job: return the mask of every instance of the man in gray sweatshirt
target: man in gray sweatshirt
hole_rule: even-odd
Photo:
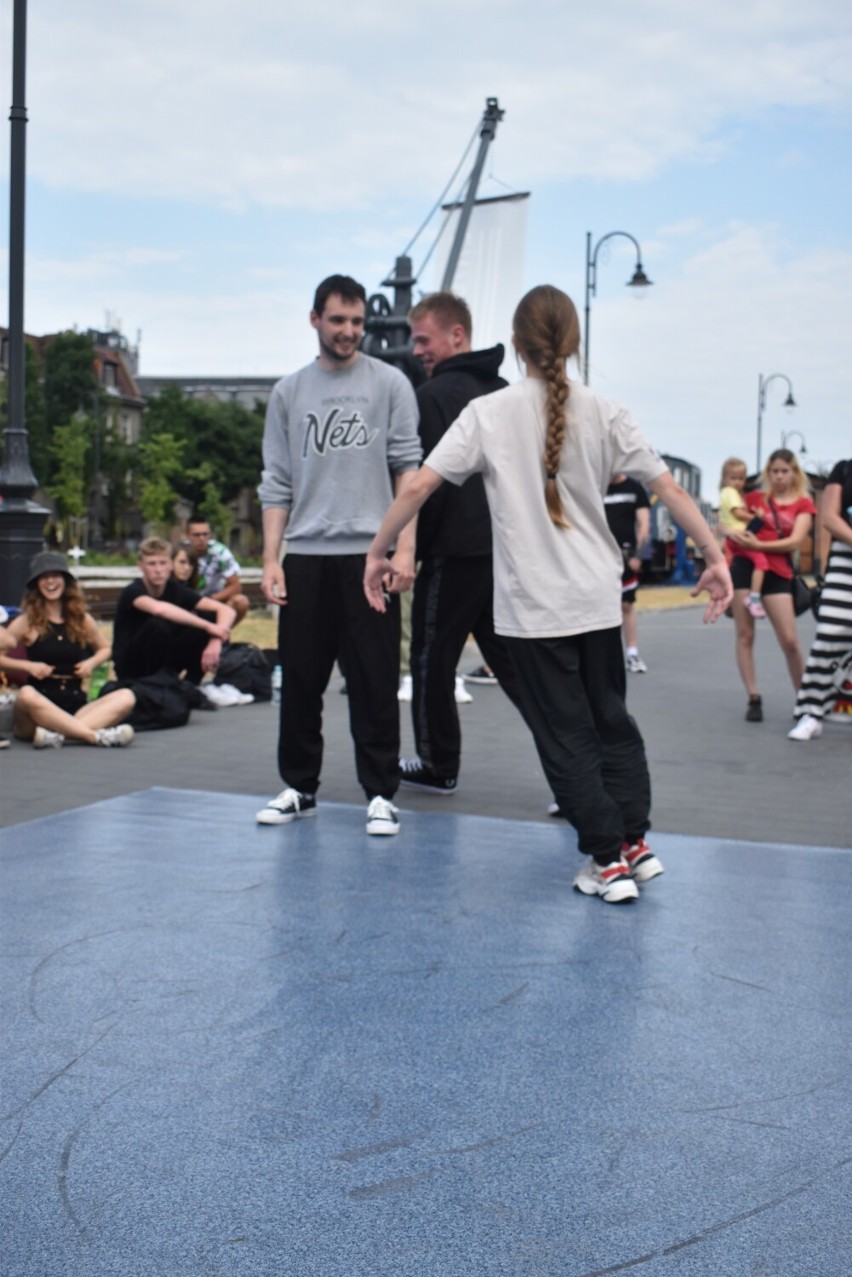
[[[416,401],[411,385],[400,371],[359,351],[366,313],[366,290],[352,278],[334,274],[318,285],[310,318],[320,346],[316,361],[276,383],[268,404],[263,445],[263,474],[258,490],[263,510],[264,563],[262,586],[266,599],[279,606],[279,652],[283,673],[277,765],[285,788],[256,815],[259,824],[283,824],[315,814],[322,759],[322,701],[336,658],[345,666],[357,775],[368,800],[367,833],[381,835],[399,832],[398,812],[392,803],[399,783],[399,592],[410,588],[414,578],[415,524],[411,524],[399,537],[394,560],[400,572],[387,587],[393,604],[384,615],[369,608],[362,587],[365,554],[390,502],[413,478],[421,459]],[[281,546],[286,535],[287,553],[282,567]]]

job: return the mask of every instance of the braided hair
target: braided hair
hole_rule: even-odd
[[[519,302],[513,318],[513,330],[516,345],[526,362],[533,365],[545,380],[547,392],[545,449],[542,457],[545,479],[545,501],[550,519],[556,526],[566,529],[570,527],[564,512],[557,484],[558,469],[567,426],[567,403],[570,389],[565,367],[567,360],[579,351],[580,339],[579,319],[573,303],[567,295],[553,286],[541,285],[530,290]]]

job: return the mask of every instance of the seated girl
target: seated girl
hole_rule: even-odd
[[[24,657],[0,653],[0,668],[27,674],[28,680],[18,691],[15,708],[15,734],[18,739],[31,742],[35,748],[60,748],[67,738],[86,744],[107,747],[130,745],[134,729],[124,722],[136,703],[132,691],[123,688],[89,703],[83,684],[97,667],[111,659],[111,646],[86,607],[81,588],[70,572],[63,555],[47,550],[33,557],[20,614],[9,623],[5,631],[26,652]]]

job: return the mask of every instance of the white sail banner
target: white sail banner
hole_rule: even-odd
[[[514,310],[524,291],[524,263],[528,222],[529,192],[475,200],[451,290],[468,302],[473,318],[473,344],[475,349],[486,349],[500,342],[507,349],[502,371],[507,380],[516,380],[518,375],[511,343],[511,321]],[[446,219],[433,260],[427,291],[440,289],[461,212],[461,203],[445,206]]]

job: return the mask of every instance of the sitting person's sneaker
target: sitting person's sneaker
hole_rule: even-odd
[[[368,805],[367,814],[366,832],[371,835],[393,835],[398,834],[400,827],[397,810],[390,801],[380,796],[375,796]]]
[[[664,872],[664,868],[661,862],[651,850],[643,837],[632,843],[624,843],[622,850],[622,855],[629,868],[631,876],[636,882],[642,883],[648,881]]]
[[[465,704],[472,703],[474,698],[466,689],[465,684],[465,679],[458,674],[455,678],[454,693],[454,697],[457,704]]]
[[[626,667],[628,672],[635,673],[642,673],[647,672],[647,665],[636,652],[627,655],[626,660]]]
[[[123,747],[129,745],[134,739],[134,729],[128,724],[121,724],[116,726],[98,729],[95,733],[97,746],[108,747]]]
[[[808,714],[804,714],[798,719],[797,723],[787,734],[789,740],[805,742],[819,737],[822,733],[822,723],[820,719]]]
[[[457,786],[457,778],[441,777],[437,776],[432,769],[423,764],[419,757],[411,759],[400,759],[400,785],[405,788],[446,795],[456,792]]]
[[[489,667],[483,664],[482,666],[478,667],[470,673],[464,676],[464,681],[477,685],[490,686],[497,685],[498,681],[496,677]]]
[[[749,697],[745,718],[746,722],[763,722],[762,698],[758,695],[754,695]]]
[[[562,817],[562,812],[559,804],[557,800],[553,799],[548,805],[547,814],[552,817]]]
[[[605,866],[600,865],[590,858],[578,874],[573,883],[574,889],[586,895],[598,895],[607,903],[625,903],[638,899],[639,893],[626,862],[622,857]]]
[[[36,726],[32,743],[34,748],[39,749],[50,748],[59,749],[65,744],[65,737],[63,734],[49,730],[40,726]]]
[[[315,816],[317,803],[315,795],[308,795],[287,787],[256,814],[256,823],[268,825],[277,825],[289,823],[296,819]]]

